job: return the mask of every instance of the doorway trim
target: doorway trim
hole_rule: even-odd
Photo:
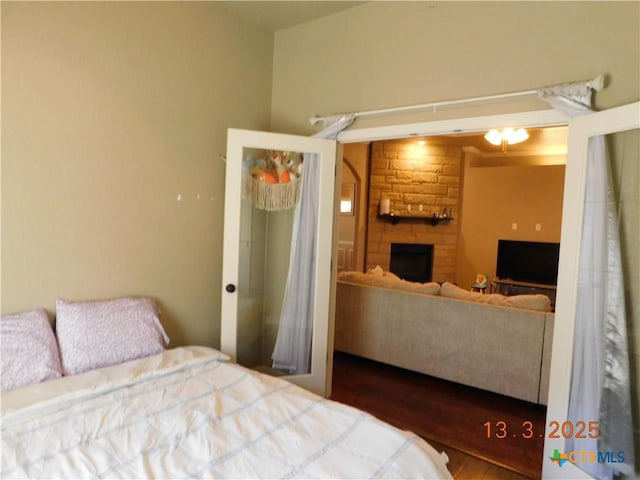
[[[353,246],[352,248],[353,264],[356,270],[360,270],[360,266],[358,260],[361,249],[364,245],[364,238],[361,242],[358,234],[360,223],[363,217],[362,211],[364,206],[360,204],[360,195],[362,187],[362,179],[348,158],[344,157],[342,160],[342,164],[343,172],[345,168],[349,170],[355,179],[353,197],[353,238]],[[344,177],[342,183],[344,186]]]
[[[342,131],[337,138],[340,143],[354,143],[403,138],[408,138],[414,136],[431,136],[447,134],[467,133],[487,130],[491,128],[499,128],[519,126],[530,128],[548,126],[567,125],[569,121],[568,116],[554,109],[532,111],[476,117],[463,117],[459,118],[416,123],[385,125],[377,127],[357,128]]]
[[[353,128],[340,132],[337,137],[339,144],[360,143],[369,143],[384,140],[392,140],[405,138],[456,134],[486,131],[493,128],[520,127],[531,128],[540,127],[565,126],[569,124],[570,117],[556,109],[543,109],[530,111],[473,117],[461,117],[450,119],[425,122],[401,124],[392,124],[373,127]],[[368,227],[363,246],[364,264],[366,268],[366,244],[368,232]],[[337,243],[333,246],[337,256]],[[364,211],[368,208],[365,204]],[[364,188],[369,189],[368,184]]]
[[[548,109],[509,114],[490,116],[459,118],[419,123],[387,125],[343,131],[338,137],[339,143],[352,143],[413,137],[476,132],[494,128],[519,126],[526,127],[538,127],[568,125],[574,122],[566,115],[556,110]],[[552,354],[552,366],[564,364],[562,369],[552,368],[549,386],[548,417],[557,420],[566,419],[568,396],[570,364],[565,361],[571,354],[570,350],[558,352],[556,347],[565,343],[567,338],[572,339],[573,335],[567,335],[567,329],[573,330],[574,317],[570,317],[571,323],[566,325],[562,329],[558,328],[560,322],[556,321]],[[580,478],[592,478],[585,473],[572,466],[551,472],[549,465],[545,463],[544,477],[553,474],[553,478],[576,478],[577,472],[580,472]],[[565,266],[575,263],[576,242],[572,235],[564,249],[574,249],[570,256],[561,257],[561,261]],[[565,309],[575,308],[575,293],[572,285],[569,295],[563,302]],[[566,276],[574,277],[576,269],[561,268]],[[556,312],[556,319],[567,320],[569,317],[561,312]],[[565,242],[565,214],[563,211],[562,242]],[[555,445],[545,441],[545,454]],[[618,108],[638,108],[638,102]],[[573,188],[584,189],[584,178],[581,184],[574,184]],[[579,123],[589,123],[588,118],[578,119]],[[580,159],[580,155],[574,154],[571,158]],[[567,193],[567,184],[565,179],[565,196]],[[575,218],[566,221],[576,222]],[[599,115],[605,112],[596,113],[593,115]],[[562,279],[563,284],[568,282]],[[560,354],[561,358],[555,358]]]

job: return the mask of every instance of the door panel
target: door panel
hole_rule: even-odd
[[[327,381],[327,347],[329,326],[332,244],[333,216],[336,141],[261,132],[230,129],[228,135],[225,205],[221,348],[241,365],[269,374],[282,376],[319,394],[324,394]],[[307,371],[291,376],[286,372],[273,369],[271,359],[279,329],[280,316],[289,266],[296,203],[290,201],[297,180],[293,170],[288,182],[271,184],[275,179],[264,177],[264,171],[271,172],[272,159],[276,157],[276,163],[296,163],[297,153],[314,153],[319,155],[320,168],[318,178],[319,193],[316,229],[316,247],[315,292],[311,292],[314,304],[312,323],[311,361]],[[285,158],[276,152],[292,152]]]
[[[554,327],[549,394],[543,463],[543,478],[579,479],[592,477],[586,473],[584,463],[595,457],[566,451],[568,426],[552,439],[551,423],[563,426],[568,417],[575,331],[579,256],[583,226],[587,155],[589,139],[603,134],[610,148],[622,139],[631,146],[631,151],[617,152],[613,149],[609,167],[618,171],[618,177],[623,180],[618,187],[614,186],[619,214],[623,268],[627,290],[627,323],[631,329],[640,330],[638,323],[638,277],[637,250],[639,230],[638,225],[638,184],[639,180],[637,167],[640,154],[637,149],[640,124],[640,102],[630,105],[588,115],[569,121],[568,161],[566,169],[558,289]],[[601,452],[601,459],[619,461],[618,452]],[[631,376],[632,394],[637,405],[637,379]],[[629,352],[631,363],[638,362],[639,352]],[[584,423],[599,422],[598,418],[584,418]],[[638,425],[635,425],[635,443],[638,450]],[[619,173],[622,168],[628,175]]]

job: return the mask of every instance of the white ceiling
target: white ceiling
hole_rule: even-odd
[[[493,145],[484,139],[484,132],[473,134],[468,134],[458,135],[458,143],[464,146],[472,149],[483,158],[492,157],[517,156],[562,156],[566,155],[568,127],[564,126],[551,127],[531,128],[526,129],[530,135],[529,139],[521,143],[507,146],[506,152],[502,152],[502,147]]]
[[[365,3],[364,1],[273,1],[269,0],[257,1],[234,1],[220,1],[215,3],[235,16],[264,29],[272,32],[320,18]]]
[[[436,139],[444,140],[448,143],[462,147],[465,151],[474,153],[484,161],[484,165],[489,166],[494,164],[485,160],[497,160],[499,164],[504,160],[516,158],[521,159],[530,158],[536,164],[564,164],[566,160],[568,130],[566,126],[551,127],[530,128],[526,129],[530,135],[529,139],[519,144],[511,145],[503,152],[501,146],[495,146],[487,142],[484,138],[484,132],[443,135],[439,137],[411,137],[400,141],[411,144],[424,140],[428,145],[430,141]]]

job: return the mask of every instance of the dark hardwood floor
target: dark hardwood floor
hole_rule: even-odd
[[[424,438],[437,448],[446,452],[450,459],[449,468],[455,478],[494,479],[504,479],[541,478],[544,427],[546,412],[546,407],[446,381],[339,352],[335,352],[331,399],[357,407],[399,428],[410,430]],[[508,429],[507,438],[499,439],[492,434],[497,431],[496,422],[504,421]],[[530,422],[534,433],[532,438],[522,438],[528,424],[523,427],[523,422]],[[486,421],[491,423],[492,438],[487,438]]]
[[[485,460],[473,455],[467,454],[461,451],[429,439],[428,441],[437,451],[441,451],[446,453],[449,459],[447,466],[452,475],[455,480],[530,480],[531,477],[518,473],[509,468],[502,467],[493,462]]]

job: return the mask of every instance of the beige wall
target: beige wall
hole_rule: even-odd
[[[265,129],[269,126],[272,66],[272,35],[228,17],[210,2],[41,2],[2,2],[2,313],[43,306],[53,311],[55,298],[86,299],[125,295],[150,295],[159,299],[172,344],[219,345],[224,179],[225,130],[229,127]]]
[[[307,123],[311,115],[372,109],[533,89],[550,84],[589,79],[601,73],[609,74],[608,88],[596,95],[595,107],[604,108],[628,103],[639,98],[640,47],[639,2],[371,2],[319,20],[277,32],[275,37],[272,127],[279,131],[306,133],[316,129]],[[526,102],[501,102],[496,105],[442,109],[436,114],[430,111],[393,118],[383,117],[357,120],[356,126],[385,123],[437,119],[449,116],[467,116],[480,113],[547,108],[541,101],[531,99]]]
[[[640,48],[637,2],[373,2],[277,33],[274,45],[271,36],[225,15],[210,2],[35,2],[2,2],[2,312],[44,306],[51,311],[56,297],[82,299],[128,294],[153,295],[160,300],[173,345],[186,343],[219,344],[224,172],[225,131],[229,127],[265,129],[309,134],[309,115],[392,106],[534,88],[552,83],[591,78],[602,72],[609,74],[608,88],[596,95],[596,107],[606,108],[639,99]],[[542,107],[538,101],[530,101],[400,116],[401,122]],[[367,122],[394,122],[388,117]]]
[[[275,39],[272,109],[272,129],[295,133],[308,133],[318,128],[309,126],[308,119],[311,115],[365,110],[534,89],[545,85],[590,79],[601,73],[607,74],[607,88],[595,95],[594,108],[604,109],[640,100],[640,41],[640,2],[481,2],[371,2],[319,20],[277,32]],[[355,126],[385,125],[547,108],[545,104],[534,98],[488,103],[402,115],[360,118]]]
[[[560,236],[564,182],[564,165],[537,166],[528,165],[527,159],[512,158],[501,166],[474,166],[472,159],[467,153],[465,163],[462,214],[457,263],[457,284],[469,288],[478,272],[486,273],[491,278],[495,277],[498,239],[503,239],[548,242],[560,242]],[[540,224],[540,231],[536,230],[536,224]],[[516,224],[515,231],[512,224]]]

